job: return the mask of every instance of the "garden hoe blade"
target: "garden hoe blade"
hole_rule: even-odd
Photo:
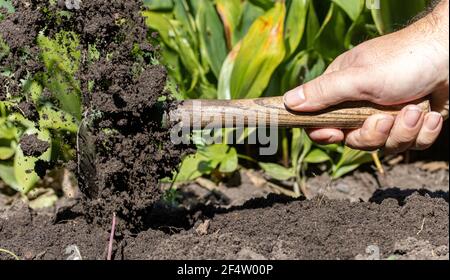
[[[92,199],[96,197],[98,193],[98,189],[96,185],[97,177],[97,171],[95,165],[96,152],[95,149],[95,138],[91,126],[94,119],[91,114],[90,110],[87,110],[83,119],[80,125],[77,135],[77,171],[78,183],[79,187],[83,194],[87,196]]]

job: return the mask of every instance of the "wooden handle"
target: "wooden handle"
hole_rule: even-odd
[[[266,98],[234,100],[190,100],[184,101],[173,111],[169,114],[170,121],[181,122],[183,126],[188,126],[194,128],[241,127],[270,126],[272,121],[277,123],[278,127],[291,128],[297,127],[310,128],[321,128],[328,127],[346,129],[359,128],[369,116],[380,113],[390,114],[396,116],[407,104],[396,106],[381,106],[366,102],[353,102],[343,103],[339,105],[319,112],[311,113],[301,113],[290,111],[286,108],[283,101],[283,96]],[[417,104],[425,112],[430,112],[430,101],[419,100],[408,104]]]

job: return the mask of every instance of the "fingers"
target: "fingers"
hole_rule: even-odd
[[[344,132],[338,129],[334,129],[330,128],[331,129],[313,129],[307,130],[307,132],[312,141],[316,142],[316,143],[324,145],[338,143],[344,141],[344,136],[345,138]]]
[[[424,150],[430,147],[437,139],[443,127],[444,120],[441,114],[436,112],[432,112],[425,115],[424,123],[421,129],[414,145],[412,148],[418,150]]]
[[[347,134],[346,141],[346,145],[352,148],[357,149],[369,151],[375,150],[379,148],[384,146],[386,142],[389,138],[391,130],[393,127],[395,122],[395,118],[393,116],[380,114],[369,117],[361,129],[351,131]]]
[[[364,68],[349,68],[344,71],[338,71],[330,72],[319,77],[314,80],[303,85],[285,94],[284,101],[287,107],[292,110],[296,111],[311,112],[321,110],[331,106],[345,101],[358,100],[364,100],[371,101],[371,97],[365,89],[371,76],[366,74]]]
[[[441,114],[436,112],[432,112],[425,114],[418,106],[410,105],[403,109],[396,119],[390,115],[380,114],[372,116],[368,118],[361,129],[352,130],[345,133],[338,129],[313,129],[307,131],[311,139],[320,144],[331,144],[341,142],[345,140],[345,144],[354,149],[372,151],[380,148],[384,148],[386,153],[392,154],[402,152],[408,149],[424,150],[428,148],[436,141],[442,129],[444,120]]]
[[[415,145],[416,141],[421,130],[424,122],[424,113],[418,106],[410,105],[403,109],[397,118],[393,128],[392,127],[391,134],[386,142],[385,153],[397,153],[405,151]]]

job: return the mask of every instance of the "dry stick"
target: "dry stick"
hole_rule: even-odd
[[[115,232],[116,218],[116,213],[113,213],[112,224],[111,232],[108,247],[108,251],[107,260],[111,260],[112,256],[113,243],[114,239]]]
[[[420,230],[417,232],[417,235],[421,235],[419,234],[424,230],[425,222],[426,218],[424,218],[422,222]]]

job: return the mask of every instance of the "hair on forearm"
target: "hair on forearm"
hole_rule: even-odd
[[[449,0],[429,0],[429,4],[425,10],[421,12],[410,20],[407,25],[407,26],[410,25],[432,13],[439,4]]]

